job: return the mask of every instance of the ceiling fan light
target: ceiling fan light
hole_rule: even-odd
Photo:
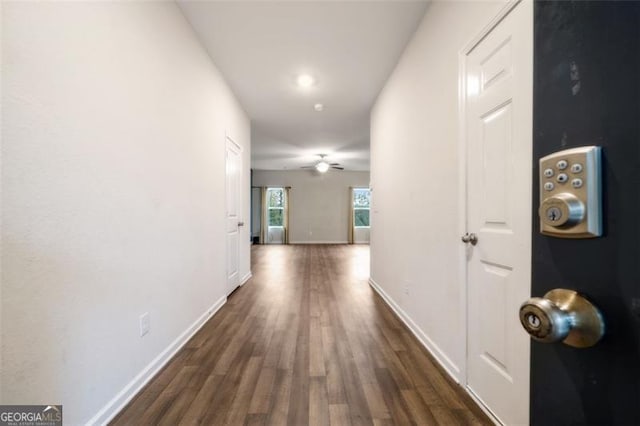
[[[302,88],[308,88],[314,85],[315,81],[315,80],[311,75],[307,74],[302,74],[297,77],[297,85]]]
[[[328,162],[323,161],[318,162],[315,167],[318,172],[323,173],[327,172],[328,171],[330,166]]]

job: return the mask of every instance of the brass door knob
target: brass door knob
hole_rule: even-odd
[[[520,320],[523,327],[534,340],[546,343],[562,342],[573,347],[583,348],[595,345],[604,336],[605,326],[600,310],[583,296],[572,290],[560,289],[554,289],[545,294],[543,298],[535,297],[528,300],[520,307]]]

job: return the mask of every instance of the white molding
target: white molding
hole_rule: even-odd
[[[459,377],[460,369],[439,347],[411,318],[382,288],[382,287],[371,278],[369,278],[369,284],[381,297],[418,340],[433,356],[440,365],[456,382],[460,384]]]
[[[252,278],[252,271],[248,271],[248,273],[244,275],[240,282],[240,286],[244,285],[248,280]]]
[[[228,301],[225,295],[219,299],[208,309],[164,350],[154,359],[139,373],[134,378],[97,413],[85,424],[89,425],[105,425],[113,419],[156,375],[211,317]]]
[[[289,243],[291,244],[348,244],[348,241],[344,240],[345,241],[295,241]]]

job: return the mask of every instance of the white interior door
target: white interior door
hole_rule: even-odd
[[[533,26],[532,2],[525,1],[516,6],[466,57],[466,104],[467,176],[467,231],[477,235],[477,245],[468,244],[467,259],[468,317],[467,386],[503,424],[522,425],[529,422],[529,337],[521,329],[518,317],[519,305],[530,296],[531,234]]]
[[[241,210],[241,188],[240,184],[242,169],[241,158],[240,153],[241,149],[235,142],[227,137],[226,146],[226,235],[227,257],[227,294],[229,294],[239,286],[239,268],[240,226],[242,226],[239,214]]]

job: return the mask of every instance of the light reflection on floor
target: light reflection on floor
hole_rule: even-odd
[[[359,280],[368,280],[370,275],[370,252],[368,244],[358,244],[350,247],[355,253],[350,262],[351,273],[353,277]]]

